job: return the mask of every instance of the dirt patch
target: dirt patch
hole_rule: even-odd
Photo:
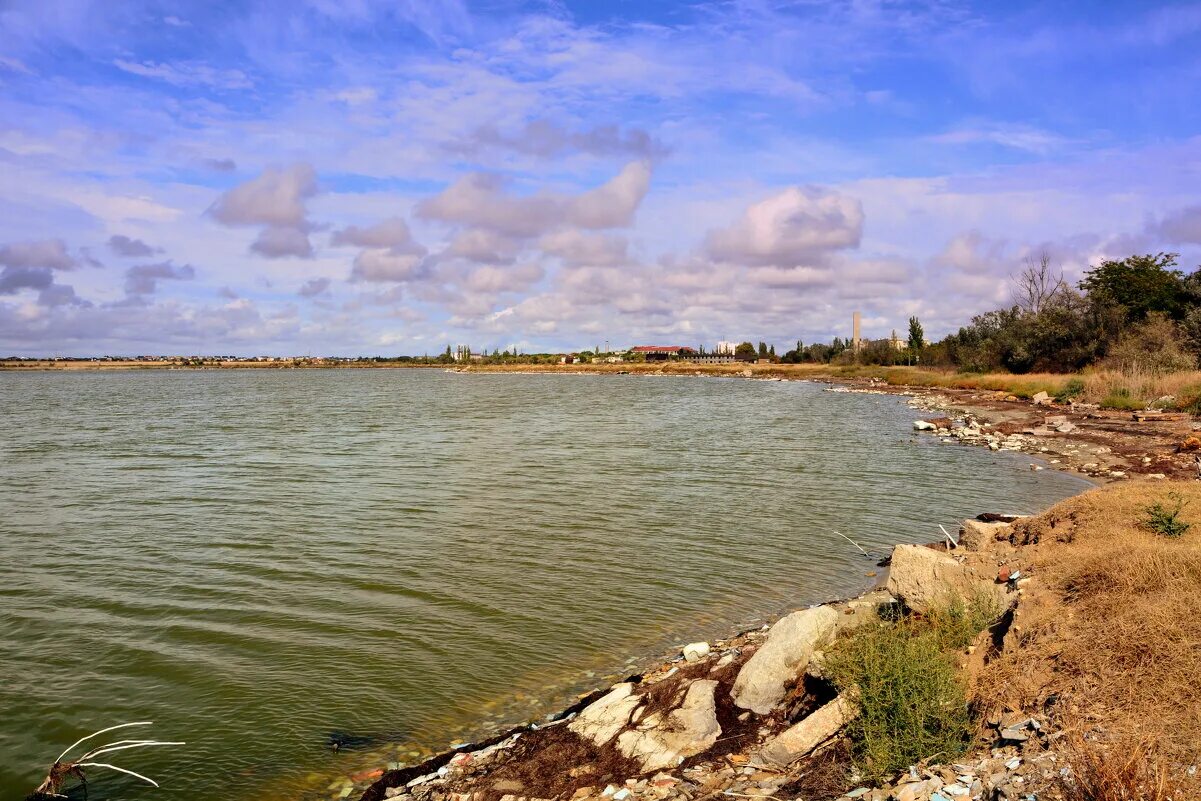
[[[803,760],[791,769],[797,773],[797,778],[782,786],[779,792],[780,797],[792,797],[809,801],[832,801],[852,788],[849,778],[851,773],[852,761],[851,749],[845,740],[839,739],[830,746]]]
[[[628,777],[638,775],[640,767],[637,762],[624,757],[615,748],[597,746],[573,733],[564,724],[526,735],[515,745],[508,760],[490,773],[488,777],[473,787],[487,801],[495,801],[507,794],[539,798],[553,798],[572,795],[578,788],[602,786],[611,782],[619,783]]]

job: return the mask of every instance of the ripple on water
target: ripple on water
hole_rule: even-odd
[[[1087,486],[1068,476],[1027,470],[1028,457],[938,446],[908,432],[912,414],[898,398],[826,393],[806,383],[556,376],[455,375],[429,370],[0,374],[0,403],[9,426],[0,446],[0,748],[0,794],[17,796],[37,782],[39,769],[84,729],[135,719],[154,719],[158,735],[190,742],[184,753],[141,754],[126,763],[167,780],[156,796],[167,799],[258,798],[266,785],[288,799],[327,788],[329,777],[434,748],[533,715],[630,670],[629,655],[649,655],[687,640],[721,635],[792,607],[861,589],[865,562],[831,531],[843,531],[871,550],[937,536],[937,524],[988,509],[1032,511]],[[379,750],[330,754],[331,731]],[[116,779],[94,785],[94,797],[115,797],[131,786]]]

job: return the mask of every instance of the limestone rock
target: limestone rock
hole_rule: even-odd
[[[715,693],[718,683],[714,680],[697,680],[690,684],[679,707],[664,715],[650,714],[634,728],[621,733],[617,740],[617,747],[626,757],[641,761],[643,773],[675,767],[686,758],[705,751],[713,745],[722,732],[716,716]]]
[[[1032,399],[1034,405],[1038,406],[1051,404],[1051,396],[1044,391],[1040,391],[1033,396]]]
[[[897,596],[910,608],[918,612],[926,612],[957,600],[970,603],[986,597],[995,600],[997,608],[1006,608],[1009,604],[1005,589],[971,568],[944,554],[925,547],[913,545],[899,545],[894,548],[887,587],[890,592]]]
[[[778,621],[771,629],[765,642],[747,661],[740,671],[731,690],[731,696],[737,706],[762,715],[768,713],[785,698],[787,686],[794,682],[805,669],[812,656],[833,634],[840,615],[827,605],[792,613]]]
[[[709,643],[705,642],[697,642],[686,645],[682,650],[682,654],[686,662],[693,662],[698,661],[708,655],[711,649]]]
[[[914,430],[921,431],[937,431],[937,426],[929,421],[919,420],[914,422],[913,425]]]
[[[785,768],[808,754],[835,735],[857,714],[857,709],[841,695],[785,730],[768,742],[753,758],[754,763],[766,767]]]
[[[969,550],[980,550],[987,544],[996,540],[998,534],[1009,531],[1009,524],[1000,522],[984,522],[977,520],[964,520],[960,530],[960,537],[958,545]]]
[[[585,708],[568,726],[571,731],[599,746],[604,745],[613,739],[628,723],[633,712],[641,703],[642,698],[632,695],[634,684],[626,682],[615,685],[610,692]]]

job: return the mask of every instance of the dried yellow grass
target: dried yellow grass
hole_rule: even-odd
[[[1194,482],[1138,482],[1102,488],[1068,500],[1014,527],[1014,540],[1027,545],[1022,554],[1035,581],[1024,598],[1004,650],[974,681],[973,696],[982,708],[1043,706],[1077,727],[1108,742],[1138,745],[1177,773],[1201,760],[1201,565],[1201,484]],[[1143,523],[1148,505],[1168,502],[1173,494],[1186,502],[1180,516],[1193,527],[1178,539],[1153,534]],[[1096,795],[1079,798],[1115,799],[1127,796]]]

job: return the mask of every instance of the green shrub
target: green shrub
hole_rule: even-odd
[[[988,628],[1000,618],[1003,610],[994,596],[981,593],[969,600],[956,599],[944,607],[934,609],[927,613],[925,620],[943,650],[954,651],[962,650],[972,643],[981,632]]]
[[[836,687],[858,706],[859,714],[848,727],[858,769],[869,779],[883,780],[922,759],[937,755],[940,761],[949,762],[964,752],[970,741],[972,727],[964,687],[958,678],[954,659],[944,648],[938,626],[909,619],[855,630],[837,642],[822,665]]]
[[[1073,378],[1068,380],[1055,396],[1055,400],[1060,403],[1065,403],[1080,396],[1085,392],[1086,386],[1084,381],[1080,378]]]
[[[1129,389],[1125,387],[1120,387],[1111,391],[1101,402],[1101,407],[1122,410],[1139,410],[1143,408],[1144,404],[1132,395]]]
[[[1164,536],[1173,538],[1180,537],[1192,526],[1178,517],[1186,504],[1179,494],[1173,493],[1168,497],[1175,502],[1170,508],[1159,501],[1143,509],[1145,515],[1143,523],[1154,532]]]

